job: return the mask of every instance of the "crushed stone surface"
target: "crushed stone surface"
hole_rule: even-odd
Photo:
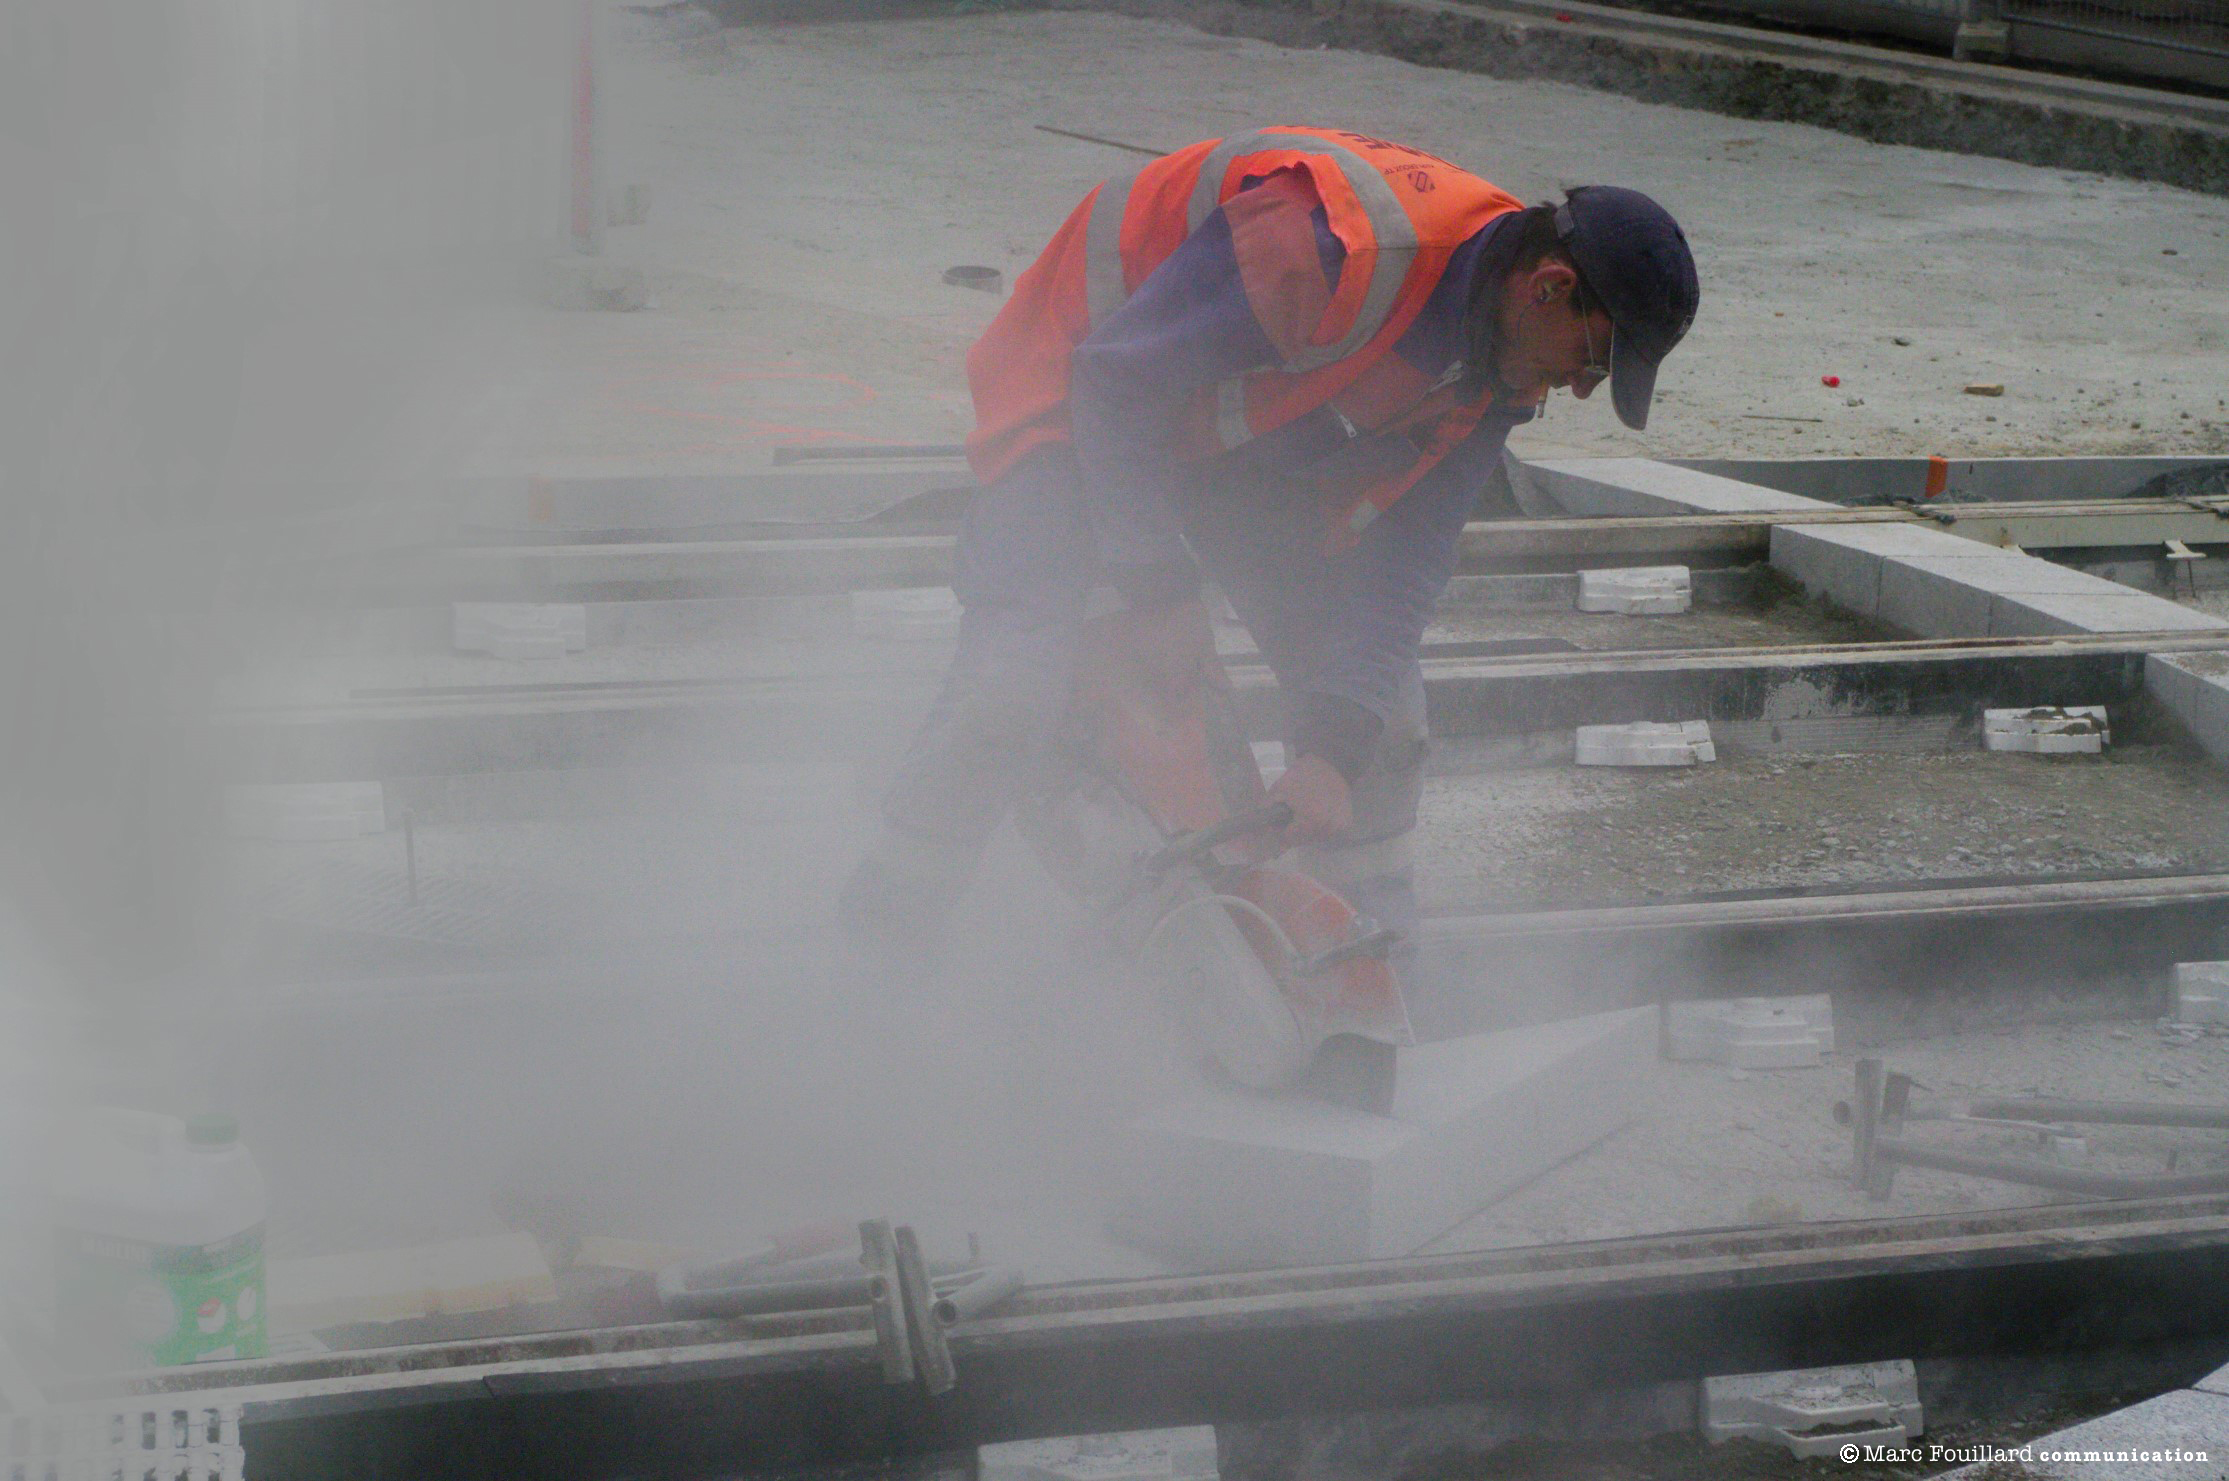
[[[1459,1226],[1431,1248],[1452,1250],[1514,1246],[1686,1229],[1886,1217],[2053,1202],[2061,1195],[1945,1172],[1900,1168],[1887,1200],[1872,1200],[1852,1184],[1853,1133],[1835,1120],[1834,1107],[1853,1094],[1852,1056],[1838,1053],[1817,1069],[1741,1072],[1705,1063],[1658,1063],[1644,1079],[1633,1123]],[[2229,1035],[2174,1033],[2140,1018],[2062,1025],[2008,1024],[1993,1031],[1942,1036],[1873,1048],[1889,1069],[1911,1074],[1941,1103],[1994,1095],[2229,1105]],[[2089,1127],[2080,1166],[2124,1172],[2196,1171],[2229,1165],[2229,1134],[2181,1129]],[[2035,1134],[1914,1122],[1905,1134],[1916,1143],[2014,1160],[2042,1157]]]
[[[1736,755],[1693,768],[1635,769],[1544,767],[1428,780],[1420,840],[1431,905],[1442,910],[1641,902],[1735,891],[1850,886],[1901,881],[2108,872],[2201,872],[2229,868],[2229,802],[2214,766],[2191,749],[2166,742],[2113,747],[2100,757],[2051,757],[1958,750],[1807,756]]]
[[[723,27],[698,10],[625,16],[606,71],[612,179],[652,187],[649,221],[608,233],[607,253],[646,268],[656,306],[645,313],[548,315],[538,325],[540,377],[484,452],[493,463],[541,468],[763,466],[769,445],[812,440],[957,441],[971,421],[961,358],[1000,300],[940,281],[954,264],[997,266],[1011,283],[1085,192],[1138,156],[1041,131],[1041,124],[1156,150],[1294,118],[1329,121],[1431,149],[1531,201],[1588,180],[1630,184],[1664,199],[1690,232],[1703,280],[1702,314],[1665,374],[1648,432],[1626,432],[1603,403],[1558,398],[1512,445],[1531,456],[2218,451],[2229,431],[2219,360],[2229,336],[2229,202],[2168,187],[1865,141],[1804,125],[1722,117],[1541,81],[1506,80],[1102,14],[993,11],[878,21]],[[1998,399],[1962,394],[1984,380],[2006,385]]]

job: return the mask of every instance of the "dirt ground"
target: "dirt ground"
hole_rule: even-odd
[[[648,223],[610,232],[608,254],[646,268],[656,307],[642,313],[549,315],[537,320],[536,368],[504,433],[483,442],[481,462],[542,469],[763,466],[769,445],[802,440],[956,440],[970,425],[961,356],[999,303],[940,281],[946,267],[981,263],[1015,276],[1086,190],[1137,157],[1043,127],[1158,149],[1274,121],[1336,121],[1443,153],[1530,200],[1593,179],[1640,186],[1662,198],[1690,230],[1704,283],[1703,310],[1667,373],[1649,432],[1628,434],[1604,406],[1560,398],[1512,443],[1525,454],[1731,455],[2217,451],[2229,441],[2229,201],[2160,186],[1862,141],[1807,126],[1736,120],[1544,82],[1513,82],[1330,51],[1300,51],[1117,16],[1017,11],[860,23],[721,26],[702,11],[616,12],[607,68],[610,180],[651,186]],[[1971,382],[2003,382],[2000,400],[1961,394]]]

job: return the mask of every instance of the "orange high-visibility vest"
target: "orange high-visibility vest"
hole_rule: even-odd
[[[1036,447],[1067,441],[1071,354],[1208,216],[1249,182],[1283,169],[1304,169],[1346,254],[1326,313],[1311,343],[1284,365],[1239,375],[1203,391],[1192,413],[1187,445],[1202,460],[1228,451],[1326,404],[1390,352],[1432,293],[1453,252],[1492,219],[1523,208],[1519,200],[1434,155],[1356,132],[1282,126],[1227,140],[1207,140],[1152,162],[1130,177],[1106,181],[1088,195],[1017,283],[1012,297],[967,357],[978,422],[967,446],[973,472],[985,483],[1000,477]],[[1366,491],[1338,517],[1332,544],[1348,543],[1468,434],[1492,399],[1488,393],[1444,414],[1421,445],[1417,463]]]

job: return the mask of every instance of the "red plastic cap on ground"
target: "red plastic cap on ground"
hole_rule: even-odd
[[[1841,384],[1839,376],[1831,374],[1821,376],[1821,384],[1829,388],[1837,387]]]

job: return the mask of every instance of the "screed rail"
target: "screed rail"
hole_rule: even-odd
[[[742,592],[781,595],[947,584],[955,538],[949,533],[885,533],[872,525],[738,525],[724,533],[701,530],[689,538],[612,540],[609,533],[557,532],[546,538],[404,550],[312,563],[343,588],[395,598],[612,599]],[[2198,546],[2229,544],[2229,508],[2222,501],[2115,500],[1923,505],[1697,515],[1518,519],[1473,522],[1462,535],[1461,568],[1468,573],[1563,570],[1590,565],[1678,562],[1707,567],[1764,559],[1774,526],[1909,523],[1944,528],[1984,544],[2032,549],[2155,549],[2171,539]]]
[[[205,1393],[239,1405],[248,1470],[261,1481],[432,1481],[495,1474],[518,1478],[711,1477],[885,1460],[1021,1438],[1496,1399],[1535,1400],[1624,1385],[1877,1359],[2102,1354],[2229,1340],[2229,1200],[2218,1196],[1678,1235],[1236,1275],[1101,1282],[1027,1289],[995,1314],[951,1330],[956,1387],[940,1397],[886,1381],[866,1310],[381,1350],[143,1375],[134,1393]]]
[[[2185,632],[1760,647],[1424,658],[1432,733],[1450,739],[1526,734],[1675,714],[1718,721],[1754,720],[1774,693],[1800,683],[1818,712],[1839,717],[1977,713],[1983,706],[2123,702],[2141,692],[2145,654],[2229,649],[2229,635]],[[293,781],[460,773],[603,764],[645,738],[684,736],[713,759],[752,760],[828,752],[828,737],[854,734],[894,703],[911,702],[932,675],[860,671],[852,674],[775,674],[714,679],[519,684],[358,692],[344,702],[231,708],[212,720],[242,778]],[[1239,662],[1231,670],[1243,717],[1262,739],[1277,734],[1276,688],[1265,667]]]

